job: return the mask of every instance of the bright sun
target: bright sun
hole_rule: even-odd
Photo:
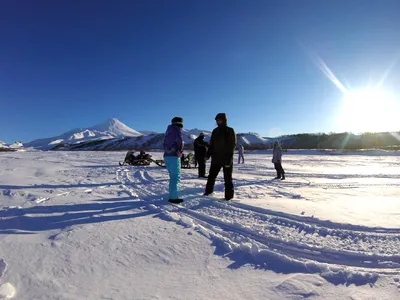
[[[346,91],[342,100],[341,110],[338,116],[339,127],[344,131],[350,131],[355,133],[366,132],[393,131],[400,131],[400,105],[393,95],[388,92],[379,89],[371,88],[365,88],[357,90]]]

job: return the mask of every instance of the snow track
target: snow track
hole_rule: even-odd
[[[336,280],[349,282],[348,268],[370,274],[360,277],[367,282],[376,280],[376,273],[387,274],[397,274],[400,270],[400,256],[397,251],[400,247],[400,229],[362,226],[331,222],[308,217],[303,217],[256,207],[232,201],[228,203],[221,202],[214,198],[201,196],[195,191],[185,196],[186,201],[181,205],[175,205],[167,204],[160,193],[167,193],[167,185],[157,183],[146,169],[134,169],[133,176],[129,176],[130,170],[121,168],[117,172],[117,178],[121,179],[125,188],[142,200],[147,202],[149,209],[157,209],[170,219],[189,227],[194,227],[199,231],[215,240],[219,241],[228,252],[236,250],[251,254],[258,263],[270,264],[272,260],[289,263],[289,268],[300,268],[303,272],[318,273],[328,276],[334,276]]]
[[[0,155],[0,203],[0,298],[37,299],[187,299],[189,293],[193,299],[369,299],[397,299],[400,291],[400,201],[400,157],[352,158],[317,156],[286,156],[287,181],[272,180],[274,174],[269,155],[248,153],[245,165],[234,165],[235,200],[228,202],[222,200],[224,187],[222,174],[217,178],[214,195],[203,197],[206,180],[197,177],[197,169],[182,170],[181,194],[184,201],[180,206],[167,203],[169,177],[166,169],[151,165],[145,167],[119,166],[115,164],[126,153],[106,152],[28,152]],[[155,151],[152,156],[158,159],[163,154]]]
[[[315,184],[310,184],[310,187],[322,188],[326,189],[333,188],[331,189],[338,188],[336,189],[351,188],[358,188],[379,187],[400,187],[400,183],[364,183],[366,184],[360,183],[347,183],[335,184],[317,183],[313,183]]]
[[[380,187],[384,188],[385,187],[400,187],[400,183],[362,183],[358,182],[350,183],[352,182],[346,183],[322,183],[300,182],[286,182],[272,181],[267,182],[279,187],[292,187],[296,188],[307,187],[312,188],[335,189],[358,188]]]
[[[364,188],[378,188],[393,187],[400,188],[400,183],[396,182],[390,183],[367,183],[357,182],[335,183],[316,183],[312,182],[305,178],[300,181],[290,181],[270,180],[261,180],[257,181],[257,185],[262,183],[270,185],[274,187],[278,187],[303,188],[305,187],[310,188],[335,189],[341,189]],[[256,181],[244,180],[240,180],[239,184],[244,184],[242,183],[249,184],[256,183]],[[329,178],[332,179],[336,179],[330,175]],[[354,178],[353,176],[348,178]],[[369,176],[364,178],[370,178]],[[394,178],[390,177],[392,179]]]

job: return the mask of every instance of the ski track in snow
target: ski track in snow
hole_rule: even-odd
[[[400,187],[400,183],[362,183],[358,182],[340,183],[313,183],[304,178],[304,182],[284,182],[277,180],[268,180],[263,182],[274,185],[272,186],[281,187],[285,187],[300,188],[304,187],[313,188],[334,189],[353,188],[357,188],[380,187]],[[255,181],[245,180],[240,180],[241,183],[256,183]],[[353,178],[358,177],[353,175],[344,178]],[[339,179],[330,176],[329,179]],[[361,177],[364,178],[375,178],[370,176],[368,177]],[[396,177],[382,177],[385,178],[398,178]],[[314,176],[315,179],[320,177]],[[291,174],[292,177],[296,175]],[[257,182],[259,185],[260,183],[258,180]],[[340,179],[344,179],[340,177]]]
[[[69,161],[64,169],[55,168],[56,177],[45,168],[31,174],[39,178],[47,177],[49,181],[33,181],[18,185],[3,185],[0,191],[8,205],[0,218],[19,216],[21,208],[30,219],[36,209],[43,214],[57,213],[56,200],[66,197],[68,206],[77,204],[83,207],[65,214],[51,217],[65,219],[66,227],[61,229],[60,223],[46,229],[60,229],[49,237],[53,246],[61,245],[58,236],[69,230],[75,230],[79,224],[86,224],[85,217],[96,218],[104,216],[104,220],[128,219],[132,218],[130,213],[138,207],[150,215],[155,215],[162,220],[171,221],[195,231],[208,238],[216,248],[214,253],[230,258],[234,265],[251,264],[255,269],[262,268],[285,274],[303,273],[317,274],[334,284],[372,285],[381,277],[394,277],[394,284],[400,288],[398,276],[400,272],[400,228],[389,228],[398,224],[385,222],[385,227],[348,224],[338,221],[328,221],[308,216],[302,216],[263,207],[253,206],[271,203],[276,199],[288,201],[294,205],[307,203],[309,194],[314,193],[324,201],[331,193],[336,202],[336,194],[343,190],[350,195],[366,195],[376,188],[379,193],[391,188],[397,193],[396,188],[400,187],[398,174],[357,175],[353,174],[329,174],[292,172],[287,181],[264,179],[274,173],[268,167],[255,165],[237,166],[242,172],[234,181],[239,201],[225,202],[218,198],[223,190],[222,179],[217,179],[215,196],[203,197],[205,180],[197,178],[196,170],[184,170],[182,188],[185,201],[180,205],[168,204],[168,175],[165,169],[154,167],[109,166],[111,160],[99,159],[95,156],[91,159],[70,152],[71,159],[64,158],[64,153],[58,152],[48,156],[37,156],[34,160],[45,160],[47,164],[62,164],[64,160]],[[16,295],[16,289],[9,283],[2,282],[10,275],[5,262],[0,256],[0,295]],[[294,288],[289,278],[276,286],[277,290],[285,294]],[[306,287],[300,298],[314,297]],[[87,205],[79,203],[74,198],[84,201],[105,201]],[[122,200],[121,207],[102,204]],[[247,198],[258,198],[268,201],[250,202]],[[11,280],[18,288],[19,294],[23,288],[16,282]],[[4,256],[9,264],[13,268],[13,261]],[[46,211],[47,205],[56,207]],[[298,281],[294,286],[303,286]],[[350,190],[360,188],[356,193]],[[102,224],[100,220],[95,224]]]
[[[348,179],[346,178],[355,179],[353,178],[362,179],[380,178],[385,179],[399,179],[400,175],[396,174],[360,174],[356,173],[352,174],[330,174],[326,173],[316,174],[312,173],[294,172],[289,173],[294,177],[309,178],[314,178],[327,179],[325,178],[334,179]],[[265,174],[273,176],[275,173],[268,168],[262,167],[252,167],[249,166],[245,167],[239,167],[238,170],[246,172],[246,174],[259,176],[261,171],[265,168]],[[399,186],[399,184],[395,184],[395,186]]]
[[[132,169],[120,168],[117,171],[117,179],[130,194],[146,202],[149,209],[155,209],[161,212],[164,216],[185,226],[194,227],[208,237],[221,243],[227,252],[238,251],[250,254],[256,262],[268,265],[273,260],[288,264],[288,268],[297,269],[309,273],[317,273],[329,280],[343,282],[373,283],[378,278],[378,274],[398,274],[400,270],[400,256],[397,251],[400,247],[400,228],[385,228],[354,225],[324,221],[309,217],[302,217],[247,205],[234,201],[224,203],[213,197],[202,197],[195,191],[191,194],[186,194],[186,201],[179,205],[166,204],[164,197],[160,193],[167,194],[167,185],[158,184],[145,168]],[[315,184],[319,187],[360,187],[352,184]],[[280,183],[275,186],[285,186],[286,183]]]

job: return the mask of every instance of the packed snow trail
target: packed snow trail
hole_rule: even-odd
[[[199,195],[201,191],[195,190],[185,196],[186,201],[181,205],[166,204],[165,197],[167,190],[166,181],[160,182],[154,179],[145,168],[126,169],[120,168],[117,172],[117,177],[129,192],[149,204],[149,209],[157,209],[171,219],[179,222],[187,226],[198,226],[208,236],[212,235],[223,243],[228,252],[236,248],[252,255],[256,261],[268,264],[273,259],[289,262],[289,268],[298,269],[303,272],[320,273],[326,277],[333,276],[335,280],[366,282],[372,282],[378,278],[377,273],[386,274],[398,274],[400,270],[400,256],[397,251],[400,247],[400,229],[361,226],[324,221],[313,218],[303,217],[271,211],[232,201],[228,203],[223,203],[212,197],[203,197]],[[350,271],[344,267],[349,267],[354,272],[367,272],[355,278],[346,273]],[[261,256],[265,256],[266,260],[262,261]]]
[[[285,182],[271,180],[274,174],[268,155],[255,153],[247,156],[246,165],[234,166],[236,199],[228,203],[223,201],[222,175],[217,179],[214,197],[203,197],[205,179],[198,179],[196,169],[182,171],[182,196],[186,200],[181,206],[167,203],[168,171],[158,167],[117,167],[116,162],[126,153],[104,152],[26,152],[0,155],[0,196],[1,202],[0,217],[0,296],[22,299],[144,299],[186,299],[189,292],[197,299],[347,299],[397,299],[400,288],[398,250],[400,177],[400,157],[354,157],[351,161],[342,157],[288,155],[285,160],[289,176]],[[360,166],[365,167],[361,177],[357,175]],[[153,156],[159,158],[162,154],[156,151]]]

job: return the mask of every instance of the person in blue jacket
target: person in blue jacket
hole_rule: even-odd
[[[183,118],[179,117],[174,117],[171,122],[166,131],[163,145],[164,151],[164,158],[165,164],[169,173],[170,178],[169,187],[169,202],[174,203],[180,203],[184,201],[179,198],[179,185],[181,177],[181,159],[183,152],[183,134],[182,130],[183,126]]]

